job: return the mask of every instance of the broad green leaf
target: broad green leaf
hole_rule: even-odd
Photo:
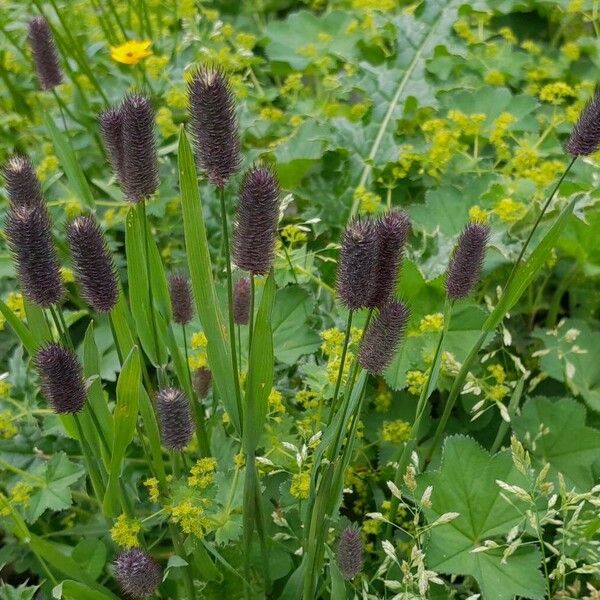
[[[24,303],[29,331],[33,334],[37,347],[47,342],[52,341],[52,334],[42,308],[31,303],[25,299]]]
[[[33,357],[37,346],[35,338],[28,328],[11,310],[1,299],[0,301],[0,311],[15,333],[19,338],[21,342],[29,354]]]
[[[159,481],[164,481],[166,476],[163,459],[161,444],[160,433],[155,411],[151,400],[145,388],[140,383],[140,401],[139,408],[144,426],[145,434],[147,435],[152,459],[153,472],[157,475]]]
[[[107,589],[105,587],[104,590],[90,588],[88,585],[72,580],[65,580],[53,589],[53,593],[61,594],[55,597],[67,600],[81,600],[85,598],[85,600],[115,600],[118,598]]]
[[[105,545],[100,539],[87,538],[80,541],[74,548],[71,556],[75,561],[79,563],[82,569],[84,570],[96,581],[104,569],[107,557],[107,550]]]
[[[275,294],[275,285],[272,271],[266,281],[257,315],[254,324],[247,379],[243,413],[244,418],[243,439],[244,451],[248,454],[253,454],[262,435],[266,418],[268,405],[268,397],[271,391],[273,383],[273,340],[271,319]]]
[[[89,185],[78,160],[74,152],[66,133],[59,130],[56,126],[49,111],[42,111],[42,117],[60,164],[66,175],[68,180],[69,186],[74,193],[84,204],[88,208],[94,208],[95,204]]]
[[[125,361],[117,383],[116,404],[114,414],[114,437],[108,483],[104,500],[104,507],[107,514],[116,514],[119,509],[119,487],[122,465],[126,450],[134,436],[140,400],[141,370],[139,352],[135,346]]]
[[[208,342],[207,352],[210,366],[216,387],[235,428],[240,431],[241,420],[236,403],[236,394],[232,374],[232,362],[226,330],[219,306],[212,275],[212,268],[194,159],[185,133],[182,129],[179,143],[178,162],[185,240],[189,269],[197,311]]]
[[[135,344],[135,340],[133,332],[134,323],[130,313],[126,298],[121,288],[119,295],[118,302],[111,312],[110,316],[114,325],[115,333],[121,350],[126,357]]]
[[[531,545],[523,546],[502,562],[502,550],[473,553],[485,540],[504,535],[517,524],[522,522],[522,512],[525,507],[511,504],[503,498],[497,480],[514,485],[527,486],[526,480],[514,467],[510,453],[506,451],[492,456],[478,445],[474,439],[461,436],[446,438],[441,465],[438,471],[419,476],[416,496],[420,497],[427,486],[432,485],[431,508],[424,510],[428,521],[432,523],[443,514],[451,512],[459,513],[458,517],[446,524],[439,525],[431,529],[426,549],[427,567],[437,572],[452,575],[470,575],[476,579],[483,597],[487,600],[511,600],[516,596],[536,599],[544,597],[544,580],[540,570],[541,562],[540,552]]]
[[[590,490],[600,479],[600,430],[586,425],[586,410],[583,405],[572,399],[551,400],[547,398],[539,397],[528,400],[520,415],[513,418],[513,428],[516,434],[540,465],[550,463],[553,474],[562,473],[569,487],[575,486],[581,492]]]
[[[51,458],[48,462],[38,466],[32,470],[31,475],[40,479],[39,485],[37,485],[31,495],[27,508],[27,520],[33,524],[43,513],[47,509],[58,511],[70,508],[72,501],[70,487],[84,475],[85,471],[81,466],[71,462],[64,452],[60,452]]]

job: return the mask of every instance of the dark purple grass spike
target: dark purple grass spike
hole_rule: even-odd
[[[208,395],[210,388],[212,377],[211,371],[205,367],[200,367],[196,369],[193,375],[193,381],[192,381],[194,389],[199,399],[201,400],[205,399]]]
[[[345,528],[341,533],[337,551],[337,564],[344,578],[348,580],[352,579],[361,572],[363,564],[363,546],[358,529],[350,526]]]
[[[233,311],[235,324],[240,325],[247,325],[249,322],[251,298],[251,288],[249,278],[242,277],[236,283],[233,292]]]
[[[597,151],[600,146],[600,87],[598,87],[593,96],[588,102],[582,111],[564,148],[573,156],[587,156]]]
[[[49,25],[46,19],[42,17],[35,17],[29,22],[28,29],[28,38],[31,48],[40,86],[44,91],[50,90],[57,86],[64,80],[58,58],[58,54],[53,34]]]
[[[182,391],[174,388],[164,388],[157,393],[156,402],[158,417],[163,445],[170,450],[180,451],[184,449],[191,440],[194,430],[190,405],[188,399]]]
[[[16,206],[36,206],[44,204],[44,200],[41,186],[36,174],[35,169],[29,158],[22,155],[14,155],[8,159],[3,168],[3,174],[7,192],[11,205]]]
[[[174,322],[181,325],[187,325],[192,319],[194,314],[191,288],[188,280],[183,274],[173,274],[169,279],[169,291],[172,308]]]
[[[124,594],[131,598],[138,599],[146,598],[154,593],[161,583],[162,575],[160,566],[151,556],[144,551],[138,548],[129,549],[121,551],[114,564],[116,578]]]

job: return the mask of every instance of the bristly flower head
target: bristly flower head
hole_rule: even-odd
[[[132,548],[121,552],[114,563],[116,578],[124,594],[135,599],[141,599],[152,595],[160,585],[161,581],[161,569],[158,563],[149,555],[144,551],[138,548]]]
[[[39,350],[33,362],[40,378],[42,393],[55,412],[59,414],[77,413],[82,410],[86,400],[87,393],[81,365],[75,355],[69,350],[55,343],[50,343]]]
[[[205,399],[208,395],[211,383],[212,376],[211,372],[208,368],[204,367],[199,367],[194,373],[192,382],[194,389],[200,400]]]
[[[174,388],[164,388],[157,393],[156,402],[158,417],[163,445],[170,450],[183,450],[191,440],[193,433],[193,425],[191,411],[188,399],[182,391]]]
[[[33,303],[42,307],[48,307],[61,301],[63,297],[63,286],[60,274],[59,262],[52,240],[50,217],[44,205],[25,206],[11,205],[6,220],[6,231],[9,247],[16,263],[16,268],[22,291],[26,298]]]
[[[109,107],[100,113],[99,118],[100,129],[107,155],[114,173],[121,187],[123,187],[125,177],[124,170],[123,147],[123,116],[120,107]]]
[[[82,295],[96,312],[103,313],[111,311],[116,305],[118,298],[118,283],[115,266],[104,235],[95,218],[91,216],[81,216],[72,221],[68,227],[67,238],[72,256],[77,280],[82,289]]]
[[[377,264],[374,275],[375,281],[370,307],[381,307],[392,297],[394,291],[399,269],[410,230],[410,220],[406,212],[398,210],[391,210],[383,215],[377,224],[378,251]]]
[[[51,90],[62,82],[63,78],[58,59],[58,55],[53,35],[49,25],[46,19],[42,17],[35,17],[29,22],[28,29],[28,37],[31,48],[39,81],[41,88],[45,91]]]
[[[4,166],[3,171],[7,192],[11,205],[16,206],[33,206],[42,205],[44,201],[41,186],[36,174],[35,169],[29,158],[22,155],[14,155],[8,159]]]
[[[362,570],[363,562],[363,547],[359,532],[357,528],[350,526],[344,529],[340,536],[337,553],[337,563],[340,570],[345,579],[351,580]]]
[[[275,243],[279,211],[279,187],[277,179],[273,171],[268,166],[253,166],[244,177],[240,188],[234,236],[233,253],[233,260],[237,266],[255,275],[265,275],[270,269],[274,259]]]
[[[486,224],[473,222],[466,225],[459,237],[448,267],[446,283],[447,296],[451,300],[456,300],[466,297],[473,290],[479,279],[489,235],[489,228]]]
[[[400,343],[410,315],[408,307],[402,302],[392,300],[382,307],[378,315],[371,323],[365,332],[359,351],[359,361],[361,366],[373,374],[381,374],[391,362]]]
[[[173,274],[169,279],[169,291],[172,308],[174,322],[181,325],[187,325],[192,319],[194,313],[192,299],[192,295],[188,279],[183,274]]]
[[[337,275],[336,290],[341,301],[348,309],[353,310],[372,306],[374,296],[375,284],[374,274],[377,266],[378,248],[378,228],[375,220],[355,218],[348,223],[342,236]]]
[[[121,113],[123,118],[122,141],[124,192],[128,200],[135,203],[142,201],[150,197],[156,190],[159,184],[158,161],[154,123],[154,111],[148,98],[140,94],[132,93],[125,97],[121,106]]]
[[[245,325],[249,323],[251,294],[250,283],[248,278],[242,277],[236,283],[233,292],[233,311],[235,324],[240,325]]]
[[[600,87],[598,87],[593,96],[588,102],[582,111],[565,146],[566,150],[573,156],[587,156],[597,151],[600,146]]]
[[[241,165],[240,147],[234,98],[229,82],[223,71],[216,67],[204,66],[195,73],[189,85],[191,124],[196,157],[199,166],[205,171],[210,182],[217,187],[223,187]]]

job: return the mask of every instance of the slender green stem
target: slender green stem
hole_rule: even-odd
[[[248,331],[248,356],[250,355],[250,351],[252,342],[254,323],[255,297],[255,283],[254,276],[251,272],[250,277],[250,291],[251,289],[250,300],[249,322]]]
[[[438,447],[450,416],[468,373],[471,366],[489,333],[488,331],[483,331],[474,345],[463,363],[459,372],[453,384],[441,418],[436,429],[433,440],[425,461],[425,468],[429,463],[433,455]],[[512,283],[517,273],[526,251],[533,237],[533,236],[557,191],[577,159],[577,156],[574,156],[568,166],[552,190],[534,224],[509,275],[508,279],[503,291],[503,296],[509,292]]]
[[[347,352],[349,342],[351,335],[351,331],[353,315],[353,311],[351,309],[348,313],[345,335],[336,382],[333,396],[327,422],[328,426],[331,422],[337,406],[337,402],[343,376]]]
[[[234,381],[237,407],[241,422],[242,420],[242,413],[241,392],[239,378],[239,373],[237,367],[237,354],[235,338],[235,326],[233,308],[233,290],[228,228],[226,207],[225,202],[225,191],[223,186],[219,188],[223,240],[224,256],[226,265],[227,281],[228,306],[229,328],[229,336],[232,364],[232,373]]]
[[[73,418],[77,431],[83,456],[96,498],[100,506],[102,507],[105,490],[103,482],[86,440],[78,415],[74,413]]]

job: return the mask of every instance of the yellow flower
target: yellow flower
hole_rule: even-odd
[[[270,393],[268,397],[268,404],[270,412],[277,413],[281,413],[285,412],[285,406],[283,402],[283,396],[281,392],[274,388],[273,388]]]
[[[141,523],[136,520],[129,520],[125,514],[121,514],[117,519],[110,531],[112,538],[116,544],[124,548],[130,548],[139,546],[138,535],[141,529]]]
[[[392,395],[391,391],[384,387],[381,391],[379,391],[375,397],[375,408],[376,412],[381,413],[385,413],[389,409],[391,405]]]
[[[0,439],[10,439],[14,437],[18,432],[17,428],[12,421],[12,414],[8,411],[2,411],[0,414]]]
[[[145,67],[146,71],[151,78],[157,80],[165,75],[165,69],[169,62],[169,56],[150,56],[146,62],[145,60]]]
[[[15,315],[17,317],[22,320],[26,318],[24,303],[24,299],[21,293],[15,292],[10,292],[7,297],[5,302],[8,307]]]
[[[567,42],[561,47],[561,51],[569,60],[574,61],[579,60],[581,52],[579,46],[574,42]]]
[[[31,485],[23,482],[20,482],[15,485],[11,491],[10,497],[12,503],[16,504],[20,504],[26,506],[30,499],[30,494],[33,489]]]
[[[475,113],[467,115],[458,110],[452,110],[448,112],[448,118],[457,124],[463,135],[474,136],[479,135],[482,125],[486,119],[486,115],[483,113]]]
[[[275,107],[269,106],[270,107],[265,107],[261,109],[260,114],[260,119],[267,121],[281,121],[283,118],[283,112],[279,109]]]
[[[115,61],[123,64],[132,65],[138,64],[142,59],[152,55],[150,48],[152,42],[149,40],[140,41],[130,40],[119,46],[113,47],[110,48],[111,54],[111,58]]]
[[[527,208],[522,202],[515,201],[511,198],[504,198],[495,205],[493,210],[504,223],[515,223],[525,216],[527,212]]]
[[[165,100],[168,106],[173,109],[179,109],[183,110],[186,109],[188,104],[187,95],[184,91],[176,88],[172,88],[166,92],[165,96]]]
[[[206,336],[204,332],[198,331],[193,334],[191,338],[191,344],[193,349],[205,348],[207,345],[207,340]]]
[[[487,370],[496,381],[499,385],[500,384],[504,383],[506,376],[504,369],[501,364],[496,364],[488,366]]]
[[[418,153],[414,152],[414,147],[409,144],[404,144],[400,146],[398,164],[393,167],[393,174],[395,178],[400,179],[407,177],[414,163],[418,162],[421,157]]]
[[[504,398],[509,392],[509,388],[504,385],[499,384],[493,386],[488,390],[487,395],[492,401],[498,402]]]
[[[246,50],[251,50],[256,43],[256,36],[245,32],[241,32],[237,34],[236,39],[237,44],[242,48]]]
[[[386,421],[383,423],[382,434],[382,439],[395,444],[399,444],[409,439],[411,428],[410,423],[402,420],[396,420],[394,421]]]
[[[341,353],[345,337],[344,332],[337,328],[331,328],[320,333],[323,342],[321,349],[325,355],[336,355]]]
[[[539,97],[542,101],[557,105],[562,103],[567,98],[576,96],[575,90],[564,82],[558,81],[544,86],[539,93]]]
[[[298,127],[302,124],[304,120],[302,116],[298,115],[294,115],[290,118],[289,122],[292,127]]]
[[[486,223],[488,219],[488,212],[484,209],[477,205],[473,205],[469,210],[469,219],[473,222]]]
[[[71,283],[75,281],[75,277],[74,273],[71,268],[65,267],[64,266],[60,268],[60,273],[63,283]]]
[[[178,133],[179,129],[177,125],[174,122],[172,113],[169,108],[162,107],[157,111],[156,118],[156,123],[159,131],[164,139],[168,138]]]
[[[499,86],[503,86],[505,83],[505,75],[500,71],[496,69],[490,69],[485,75],[484,80],[488,85]]]
[[[495,120],[492,125],[489,141],[495,146],[497,155],[499,159],[506,160],[509,156],[509,147],[504,139],[507,134],[510,125],[516,122],[517,118],[509,112],[502,112]]]
[[[148,490],[149,495],[151,502],[158,502],[159,498],[159,490],[158,485],[159,483],[157,478],[153,477],[145,480],[143,484]]]
[[[518,41],[512,30],[508,27],[504,27],[500,28],[499,33],[506,41],[512,44],[514,44]]]
[[[307,389],[297,391],[296,396],[296,400],[303,408],[308,409],[313,409],[318,407],[320,402],[321,396],[318,392]]]
[[[179,504],[170,507],[171,517],[174,523],[179,524],[184,533],[192,534],[199,538],[202,538],[210,522],[204,515],[202,507],[194,506],[189,499]]]
[[[281,236],[291,245],[295,243],[302,243],[307,241],[307,234],[305,230],[299,226],[295,224],[288,224],[283,228],[281,232]]]
[[[421,333],[438,332],[442,331],[444,324],[444,317],[443,313],[434,313],[436,314],[425,315],[421,320],[419,324],[419,329]]]
[[[205,489],[213,483],[214,479],[214,474],[216,467],[216,458],[209,457],[199,459],[190,471],[191,475],[188,478],[188,485],[192,487],[196,487],[200,489]]]
[[[58,158],[54,155],[48,155],[42,159],[38,166],[36,170],[38,178],[43,182],[52,174],[56,171],[59,165]]]
[[[367,191],[363,186],[359,186],[356,190],[354,194],[354,198],[358,200],[360,204],[361,211],[369,214],[377,212],[381,204],[381,198],[376,194],[372,192]]]
[[[197,355],[189,357],[189,365],[191,369],[195,370],[207,366],[208,362],[206,353],[203,352]]]
[[[299,499],[305,499],[309,497],[310,487],[310,475],[308,472],[304,472],[293,475],[290,490],[291,495]]]
[[[282,96],[291,95],[297,93],[303,89],[304,85],[302,81],[302,73],[295,73],[287,76],[282,86],[280,92]]]
[[[541,52],[541,48],[536,43],[531,40],[526,40],[521,44],[521,48],[525,50],[527,52],[535,56],[539,55]]]
[[[426,373],[418,370],[414,370],[412,371],[408,371],[406,375],[407,388],[409,393],[415,395],[419,395],[421,391],[427,380],[427,377]]]

